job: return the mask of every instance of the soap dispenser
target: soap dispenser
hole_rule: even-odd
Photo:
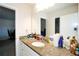
[[[58,47],[63,48],[63,36],[60,36],[58,43]]]

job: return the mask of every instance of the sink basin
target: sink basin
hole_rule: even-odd
[[[40,42],[33,42],[32,45],[36,47],[44,47],[46,45],[44,43]]]

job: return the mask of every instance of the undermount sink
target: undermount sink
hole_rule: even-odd
[[[46,45],[44,43],[40,42],[33,42],[32,45],[36,47],[44,47]]]

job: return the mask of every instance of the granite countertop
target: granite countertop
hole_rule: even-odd
[[[26,37],[21,36],[23,37],[20,37],[20,39],[23,43],[29,47],[37,53],[42,56],[72,56],[74,55],[70,53],[70,51],[64,48],[58,48],[54,47],[50,44],[45,41],[41,41],[45,44],[45,47],[41,47],[40,49],[40,47],[36,47],[32,45],[32,42],[36,42],[38,40],[32,39],[30,39]]]

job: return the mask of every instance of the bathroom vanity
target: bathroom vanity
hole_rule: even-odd
[[[32,39],[30,39],[24,36],[22,36],[21,38],[20,36],[20,41],[21,43],[19,48],[21,48],[20,51],[21,49],[20,54],[22,56],[72,56],[74,55],[70,53],[70,51],[64,48],[60,48],[52,46],[50,43],[45,42],[47,41],[42,40],[44,41],[40,41],[46,45],[43,47],[37,47],[32,45],[33,42],[38,42],[38,40],[34,39],[30,38]]]

